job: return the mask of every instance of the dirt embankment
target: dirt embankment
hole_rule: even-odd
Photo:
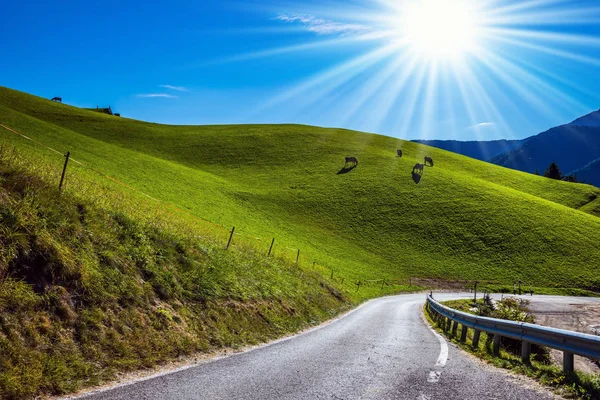
[[[535,316],[535,321],[537,324],[589,334],[593,334],[600,335],[600,299],[571,298],[567,299],[560,299],[554,296],[546,298],[533,296],[526,298],[531,301],[529,308]],[[575,356],[575,368],[580,371],[590,373],[600,374],[600,366],[598,362],[594,362],[588,359],[577,356]],[[562,364],[562,352],[558,351],[552,350],[551,355],[555,362],[560,365]]]

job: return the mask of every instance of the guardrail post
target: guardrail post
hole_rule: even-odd
[[[524,341],[522,341],[522,343],[521,358],[523,362],[528,364],[530,363],[531,347],[531,343]]]
[[[444,323],[444,331],[446,331],[446,333],[449,329],[450,331],[451,323],[452,322],[450,318],[446,317]]]
[[[570,373],[574,371],[574,357],[573,353],[565,351],[563,353],[563,372],[568,373]]]
[[[467,342],[466,341],[468,331],[468,327],[467,326],[463,324],[462,327],[461,332],[461,336],[460,341],[463,343]]]
[[[499,355],[500,346],[501,340],[501,335],[497,334],[494,334],[493,341],[493,352],[495,356]]]
[[[476,329],[474,331],[473,342],[472,340],[473,347],[478,347],[479,342],[480,338],[481,331]]]
[[[452,328],[452,336],[456,336],[457,332],[458,326],[459,325],[457,321],[453,321]]]

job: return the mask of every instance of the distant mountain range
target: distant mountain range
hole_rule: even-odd
[[[575,175],[577,179],[600,187],[600,109],[567,124],[556,127],[532,137],[521,140],[469,141],[416,140],[416,142],[432,146],[502,166],[530,173],[538,171],[542,176],[547,168],[553,161],[557,164],[564,175]]]

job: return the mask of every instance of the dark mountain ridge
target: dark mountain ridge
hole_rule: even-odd
[[[552,128],[540,134],[521,140],[469,141],[439,140],[415,140],[415,142],[432,146],[509,168],[531,173],[538,172],[543,175],[548,166],[553,162],[557,164],[564,175],[575,175],[579,181],[584,181],[589,184],[600,185],[600,109],[574,120],[570,123]]]

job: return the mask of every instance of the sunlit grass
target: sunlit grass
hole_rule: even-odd
[[[180,213],[183,220],[220,231],[220,240],[226,241],[231,227],[236,226],[235,243],[245,239],[266,253],[273,237],[275,254],[294,261],[300,248],[302,264],[319,267],[327,276],[331,270],[346,282],[382,279],[406,284],[410,276],[471,280],[487,280],[508,286],[519,280],[538,287],[573,287],[592,290],[600,285],[593,267],[600,254],[596,244],[600,238],[599,218],[577,210],[597,212],[593,205],[600,191],[592,186],[559,182],[494,166],[451,153],[387,137],[340,130],[291,125],[221,126],[203,127],[159,125],[113,117],[52,103],[3,89],[0,121],[62,151],[70,150],[74,158],[182,210],[218,224],[222,229]],[[2,140],[53,162],[59,172],[63,160],[9,132],[2,132]],[[433,157],[436,166],[427,168],[419,186],[410,177],[412,166],[426,155]],[[337,175],[347,154],[358,157],[360,165],[348,174]],[[107,180],[90,172],[81,171],[96,183]],[[357,295],[368,297],[377,293],[360,290]],[[403,158],[396,158],[396,148],[404,149]],[[73,189],[67,176],[67,191]],[[80,168],[72,164],[70,172]],[[155,203],[148,207],[164,207]]]
[[[7,399],[30,398],[43,393],[62,394],[112,378],[119,372],[145,368],[189,354],[260,343],[331,318],[353,304],[344,293],[313,269],[297,265],[280,257],[269,257],[243,240],[225,251],[226,237],[180,215],[167,212],[135,194],[119,191],[108,181],[93,182],[85,174],[71,173],[69,179],[71,190],[60,193],[55,183],[59,176],[52,166],[29,155],[0,146],[0,351],[0,397]]]

